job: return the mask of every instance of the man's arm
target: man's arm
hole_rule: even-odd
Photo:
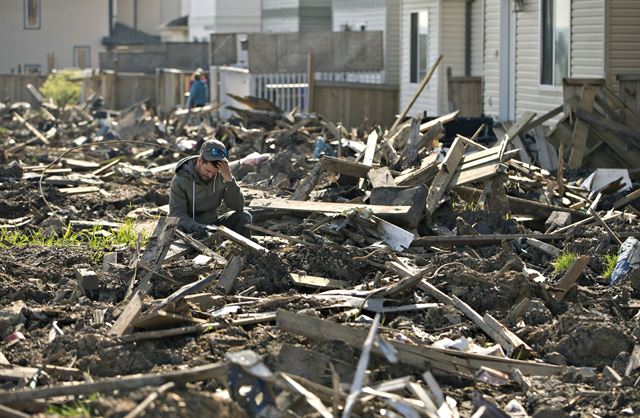
[[[179,218],[179,227],[187,233],[193,233],[200,225],[196,220],[191,217],[191,209],[188,204],[187,192],[181,184],[176,175],[172,180],[170,189],[169,210],[169,216],[173,216]]]
[[[226,159],[216,164],[222,177],[222,181],[225,188],[223,195],[223,201],[228,208],[235,211],[242,211],[244,208],[244,197],[241,192],[240,188],[232,174],[227,160]]]

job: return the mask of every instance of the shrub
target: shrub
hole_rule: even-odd
[[[42,86],[41,91],[44,96],[49,97],[54,100],[59,107],[63,107],[69,103],[78,103],[81,91],[81,86],[79,81],[72,81],[80,75],[77,71],[67,70],[61,70],[49,75],[47,79]]]

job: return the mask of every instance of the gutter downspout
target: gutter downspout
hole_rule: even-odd
[[[471,37],[472,27],[471,29],[472,21],[471,17],[472,13],[472,4],[474,0],[466,0],[465,5],[465,68],[464,73],[466,77],[471,76]]]
[[[113,35],[113,0],[109,0],[108,5],[108,33],[110,37]]]

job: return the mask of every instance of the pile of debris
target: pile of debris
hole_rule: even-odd
[[[476,142],[484,127],[474,137],[457,136],[449,148],[443,148],[444,126],[457,117],[457,111],[424,123],[420,116],[396,123],[390,132],[369,125],[351,130],[312,114],[285,112],[262,99],[235,98],[245,105],[232,121],[218,122],[210,106],[194,111],[177,110],[166,121],[153,114],[151,103],[139,103],[120,113],[78,106],[60,110],[32,109],[25,104],[0,106],[2,161],[0,168],[0,286],[3,302],[0,311],[0,415],[71,411],[89,416],[324,416],[452,417],[630,415],[640,414],[640,238],[638,172],[624,168],[591,171],[567,169],[561,150],[556,171],[534,165],[544,157],[522,162],[527,133],[533,131],[539,144],[556,137],[538,129],[551,117],[526,114],[504,132],[496,129],[497,142],[488,146]],[[167,217],[168,187],[177,159],[195,153],[203,137],[214,135],[230,148],[233,169],[254,216],[252,240],[223,227],[212,227],[212,236],[200,242],[177,229],[177,218]],[[568,107],[559,127],[573,120],[575,132],[564,146],[570,163],[581,138],[589,145],[594,132],[629,142],[596,121],[582,135],[584,89],[577,107]],[[615,147],[615,141],[598,139],[601,147]],[[593,161],[594,153],[585,152],[580,162]]]

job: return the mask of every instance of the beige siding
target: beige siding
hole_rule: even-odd
[[[472,5],[472,15],[471,48],[471,76],[482,76],[483,49],[482,47],[483,43],[483,6],[484,0],[475,0]]]
[[[428,61],[426,66],[430,67],[437,59],[439,55],[439,21],[438,0],[404,0],[401,4],[401,49],[400,102],[400,109],[403,109],[413,96],[420,83],[420,79],[417,83],[410,83],[410,32],[411,28],[410,19],[410,14],[416,12],[425,11],[429,11]],[[438,78],[436,75],[418,98],[410,110],[409,115],[413,115],[426,110],[429,115],[435,115],[439,112],[438,105]]]
[[[571,64],[570,76],[576,78],[602,78],[604,73],[604,0],[573,0],[572,4],[571,59]]]
[[[540,66],[540,27],[538,2],[528,2],[525,10],[516,14],[516,94],[515,98],[516,104],[516,118],[520,117],[524,112],[533,111],[541,115],[551,110],[562,103],[562,88],[558,86],[541,87],[539,82]]]
[[[487,115],[497,118],[499,114],[499,95],[500,73],[500,4],[501,0],[483,0],[484,12],[483,30],[484,34],[483,63],[483,112]]]
[[[0,73],[9,73],[13,70],[17,71],[18,65],[32,64],[40,65],[43,72],[47,72],[47,54],[51,53],[55,54],[55,63],[57,68],[69,67],[73,65],[73,46],[89,46],[91,50],[91,65],[98,68],[98,54],[105,50],[101,43],[103,37],[108,35],[108,3],[101,0],[87,0],[79,2],[75,0],[49,0],[41,2],[41,24],[40,29],[28,30],[24,29],[23,0],[1,0],[0,5],[0,61]]]
[[[610,21],[609,22],[609,56],[608,67],[609,81],[617,88],[618,83],[615,77],[619,74],[640,74],[640,0],[606,0],[609,4]]]
[[[448,89],[446,72],[447,68],[451,68],[451,73],[453,77],[464,76],[465,64],[465,32],[464,28],[465,16],[465,0],[446,0],[441,2],[442,29],[441,48],[444,57],[440,66],[438,75],[441,88],[438,113],[441,114],[454,110],[449,108],[448,103]]]
[[[400,81],[400,39],[401,35],[400,26],[400,0],[387,0],[387,13],[385,33],[386,50],[385,53],[385,63],[386,83],[397,85]]]

